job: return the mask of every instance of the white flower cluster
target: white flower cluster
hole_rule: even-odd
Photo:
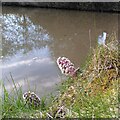
[[[70,76],[76,76],[77,74],[77,70],[78,72],[79,68],[75,69],[74,65],[68,58],[64,57],[59,57],[57,60],[57,64],[60,69],[63,75],[64,74]]]
[[[98,37],[98,44],[100,45],[104,45],[105,47],[105,45],[107,34],[106,32],[103,32],[101,36],[100,34]]]

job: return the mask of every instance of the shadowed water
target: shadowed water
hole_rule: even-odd
[[[3,7],[2,26],[3,39],[2,42],[2,55],[1,57],[3,62],[1,66],[2,70],[2,74],[3,80],[7,89],[10,90],[12,89],[12,84],[10,75],[11,73],[15,82],[18,86],[22,86],[23,91],[29,90],[29,86],[34,91],[40,96],[42,96],[55,91],[56,84],[60,83],[62,76],[58,68],[56,63],[56,59],[60,56],[66,56],[74,63],[76,67],[81,66],[85,61],[91,49],[90,48],[96,47],[98,35],[105,31],[109,34],[113,32],[118,33],[118,14],[106,13],[86,12],[80,11],[47,9],[33,8],[9,7]]]

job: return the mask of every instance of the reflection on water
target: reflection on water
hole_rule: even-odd
[[[30,19],[26,15],[10,14],[3,14],[2,18],[3,18],[3,49],[3,56],[7,56],[11,55],[16,54],[17,51],[22,50],[22,51],[24,54],[30,51],[34,48],[38,48],[45,47],[48,42],[50,42],[51,39],[50,36],[46,30],[41,27],[43,26],[38,25],[34,25]]]
[[[31,8],[7,7],[3,7],[3,17],[2,15],[3,23],[3,42],[2,40],[3,53],[2,57],[3,63],[0,67],[3,71],[3,79],[7,89],[10,90],[13,83],[7,81],[11,79],[9,74],[11,73],[16,83],[23,86],[23,91],[28,90],[28,82],[30,85],[30,89],[34,90],[36,86],[36,92],[41,96],[45,95],[50,92],[54,91],[55,85],[61,81],[61,73],[57,67],[56,62],[57,57],[62,56],[66,56],[74,63],[76,67],[84,63],[85,60],[90,51],[90,46],[95,47],[97,43],[97,38],[99,34],[104,31],[108,32],[110,34],[114,32],[118,33],[118,14],[105,13],[85,12],[77,11],[57,10],[49,9]]]

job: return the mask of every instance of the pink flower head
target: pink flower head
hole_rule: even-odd
[[[64,57],[59,57],[57,60],[57,64],[60,69],[63,75],[64,74],[69,76],[73,76],[72,77],[77,75],[77,70],[78,72],[79,68],[75,69],[74,65],[68,58]]]

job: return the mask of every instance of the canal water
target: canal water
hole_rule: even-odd
[[[61,81],[65,79],[58,68],[56,63],[56,59],[60,56],[66,56],[74,63],[76,67],[81,66],[85,63],[85,61],[91,50],[91,48],[95,48],[97,45],[97,39],[100,34],[105,31],[109,34],[116,32],[118,35],[118,14],[114,13],[105,13],[91,12],[87,12],[72,10],[43,9],[39,8],[11,7],[3,7],[2,12],[2,42],[2,55],[1,57],[2,61],[2,65],[0,66],[2,70],[2,75],[3,81],[7,90],[11,91],[13,85],[11,76],[12,76],[17,86],[18,87],[22,86],[23,92],[24,92],[30,89],[36,92],[39,96],[43,96],[49,93],[54,93],[56,90],[56,85],[60,83]]]

